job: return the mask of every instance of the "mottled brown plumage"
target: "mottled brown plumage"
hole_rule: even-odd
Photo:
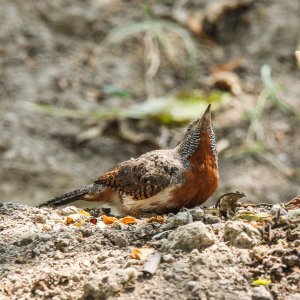
[[[182,141],[176,148],[168,150],[157,150],[149,152],[135,159],[128,160],[117,165],[103,174],[91,184],[85,187],[52,199],[39,206],[50,205],[58,206],[69,203],[79,199],[90,201],[99,201],[103,203],[119,206],[125,213],[136,214],[152,212],[161,213],[176,211],[183,207],[192,207],[200,204],[207,200],[216,189],[218,184],[218,164],[215,137],[211,124],[210,105],[209,105],[203,116],[190,125]]]

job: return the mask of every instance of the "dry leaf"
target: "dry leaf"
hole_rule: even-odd
[[[82,209],[79,209],[79,214],[89,217],[91,216],[89,213]]]
[[[211,69],[211,73],[214,74],[220,72],[231,72],[240,67],[243,63],[243,59],[242,58],[238,58],[233,60],[232,60],[224,64],[214,65]]]
[[[230,92],[235,95],[239,95],[242,91],[240,78],[237,74],[230,72],[217,72],[212,75],[211,80],[212,85],[217,88],[223,90],[221,91],[226,91]]]
[[[97,218],[91,218],[90,221],[92,224],[97,224],[97,220],[98,222]]]
[[[132,248],[131,250],[131,254],[129,256],[134,259],[143,260],[145,260],[148,256],[154,252],[154,249],[152,248]]]
[[[107,225],[110,224],[112,224],[118,221],[118,219],[114,217],[110,216],[103,215],[102,218],[103,223]]]
[[[289,201],[284,205],[286,209],[291,209],[300,208],[300,196],[297,197]]]
[[[262,285],[267,285],[271,283],[271,280],[267,279],[257,279],[253,281],[252,284],[253,285],[257,286]]]
[[[190,15],[187,21],[187,24],[189,28],[196,36],[201,36],[199,35],[203,34],[203,30],[200,17],[198,15],[192,14],[194,15]]]
[[[245,212],[241,212],[235,215],[235,219],[241,219],[249,221],[255,221],[259,222],[266,221],[272,221],[272,217],[270,214],[262,212],[260,213],[255,213],[247,211],[243,211]]]
[[[151,223],[155,222],[163,224],[164,222],[164,217],[162,216],[158,216],[160,215],[148,218],[147,223]]]
[[[84,213],[80,212],[76,214],[72,214],[66,217],[66,219],[65,224],[70,225],[68,224],[72,224],[76,226],[78,226],[75,224],[80,224],[80,226],[82,225],[89,220],[90,214],[86,213],[88,212],[83,211],[83,212]]]
[[[120,220],[122,224],[127,224],[125,225],[130,224],[136,224],[137,222],[136,218],[129,216],[127,216],[120,219]]]
[[[66,220],[66,224],[69,224],[67,225],[74,223],[74,219],[70,216],[67,216]]]

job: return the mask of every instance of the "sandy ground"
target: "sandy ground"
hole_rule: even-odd
[[[0,201],[36,204],[61,193],[86,185],[104,171],[117,163],[156,148],[172,147],[179,141],[185,129],[181,127],[160,126],[150,121],[127,119],[99,120],[66,118],[51,114],[43,114],[28,109],[27,102],[45,104],[55,107],[85,112],[98,111],[113,107],[126,107],[134,103],[142,103],[151,95],[164,97],[185,90],[189,86],[209,92],[213,90],[210,79],[214,67],[231,69],[240,82],[241,93],[224,102],[214,114],[214,124],[220,149],[227,145],[220,155],[220,167],[221,183],[213,201],[224,192],[240,189],[247,194],[249,200],[275,202],[287,200],[299,194],[299,156],[300,152],[299,131],[299,120],[288,114],[282,113],[278,107],[269,103],[259,120],[260,132],[271,159],[248,151],[238,154],[245,145],[249,124],[249,116],[263,88],[260,72],[262,65],[267,64],[272,68],[274,81],[281,86],[280,98],[299,114],[299,71],[296,65],[294,54],[299,38],[300,1],[229,1],[228,7],[221,1],[215,1],[216,7],[209,1],[187,1],[176,5],[165,1],[148,5],[154,20],[173,22],[174,26],[181,26],[193,39],[196,49],[196,67],[193,85],[188,82],[185,50],[179,39],[171,40],[177,58],[184,58],[172,64],[164,49],[159,50],[160,63],[158,71],[150,80],[147,72],[149,67],[147,36],[142,33],[124,39],[113,45],[104,44],[104,38],[115,28],[148,20],[147,9],[134,1],[86,1],[86,6],[80,1],[32,1],[2,0],[0,14],[0,126],[1,130],[0,149]],[[130,91],[130,98],[123,98],[111,92],[107,92],[107,87]],[[202,23],[205,33],[197,36],[197,25]]]
[[[136,224],[125,224],[120,220],[110,225],[105,225],[106,221],[99,211],[90,211],[91,216],[84,215],[75,206],[56,210],[50,208],[38,209],[27,206],[7,203],[0,206],[0,269],[0,299],[171,299],[175,297],[181,299],[300,299],[300,246],[299,209],[281,210],[281,216],[276,226],[274,215],[275,207],[259,207],[247,205],[239,207],[234,219],[226,221],[211,213],[215,210],[197,208],[182,211],[175,215],[165,215],[163,220],[157,219],[150,223],[149,218],[136,219]],[[144,249],[152,249],[161,255],[161,261],[154,276],[146,276],[143,271],[146,260],[151,261],[151,253],[148,257]],[[250,216],[260,218],[255,221],[246,221]],[[138,251],[139,255],[131,256]]]

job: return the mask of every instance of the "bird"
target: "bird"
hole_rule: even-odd
[[[39,205],[39,208],[50,205],[55,207],[71,203],[77,200],[95,201],[115,207],[122,214],[137,216],[143,214],[161,214],[173,212],[177,212],[184,207],[191,208],[203,203],[217,190],[219,179],[218,158],[215,134],[212,126],[211,115],[211,104],[209,104],[202,116],[189,125],[180,143],[174,149],[163,149],[150,151],[136,158],[132,158],[118,164],[98,177],[94,182],[83,187],[54,198]]]

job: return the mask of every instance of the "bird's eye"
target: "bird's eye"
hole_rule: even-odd
[[[192,128],[192,124],[190,124],[187,129],[187,131],[190,131]]]

